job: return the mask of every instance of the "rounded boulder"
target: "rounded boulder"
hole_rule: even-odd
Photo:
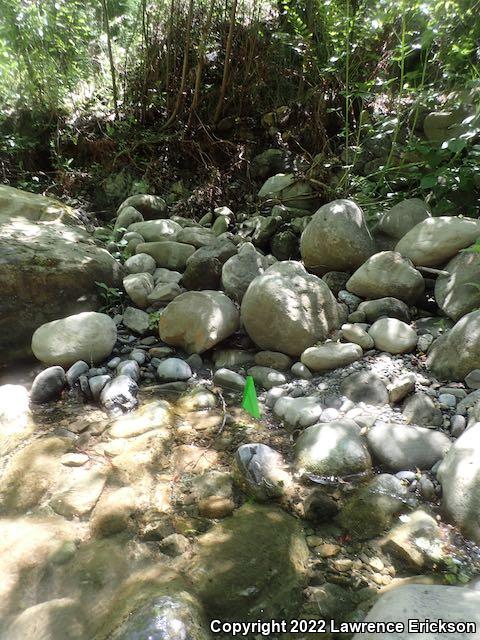
[[[41,325],[34,333],[32,339],[32,350],[36,358],[47,365],[59,365],[67,368],[79,360],[83,360],[88,363],[98,364],[110,355],[117,339],[117,329],[113,320],[106,314],[94,312],[84,312]]]
[[[293,356],[298,356],[307,348],[319,341],[323,341],[332,330],[340,326],[338,305],[328,286],[319,278],[306,272],[305,268],[298,262],[288,261],[274,264],[251,282],[243,298],[241,309],[241,317],[245,328],[250,337],[261,349],[277,351]]]

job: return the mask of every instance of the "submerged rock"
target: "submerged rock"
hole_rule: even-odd
[[[189,574],[209,616],[229,620],[250,620],[295,617],[302,597],[302,591],[306,583],[307,571],[308,549],[299,521],[275,507],[245,504],[231,517],[216,525],[205,534],[198,538],[198,552]]]
[[[240,446],[235,455],[235,468],[234,477],[240,488],[260,501],[264,501],[282,496],[292,483],[292,479],[286,468],[286,464],[281,454],[267,445],[254,443]]]

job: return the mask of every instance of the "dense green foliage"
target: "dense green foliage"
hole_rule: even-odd
[[[321,152],[335,170],[334,189],[341,193],[355,191],[368,207],[400,191],[430,197],[439,213],[462,205],[462,212],[477,213],[478,165],[478,113],[466,108],[467,123],[442,145],[421,138],[421,126],[427,111],[475,104],[479,82],[480,3],[473,0],[380,0],[280,0],[276,2],[195,0],[0,0],[0,149],[5,179],[21,184],[32,173],[41,183],[51,170],[68,191],[82,175],[96,173],[108,200],[137,191],[156,190],[165,177],[182,191],[186,164],[193,171],[214,167],[236,171],[247,147],[281,146],[310,160]],[[223,181],[209,175],[213,188]]]

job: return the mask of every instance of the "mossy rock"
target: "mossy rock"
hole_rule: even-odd
[[[193,563],[190,577],[209,615],[223,619],[248,620],[295,617],[306,581],[308,550],[299,522],[294,518],[276,507],[245,504],[230,518],[217,525],[198,539],[199,551]]]

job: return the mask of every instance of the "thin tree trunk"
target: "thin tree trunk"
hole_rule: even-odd
[[[233,38],[235,23],[237,4],[237,0],[233,0],[230,16],[229,32],[228,33],[225,54],[225,58],[222,82],[214,118],[215,124],[220,119],[223,109],[223,105],[226,93],[230,68],[230,60],[233,42]]]
[[[193,117],[197,109],[200,100],[201,86],[201,82],[204,63],[204,57],[208,35],[210,30],[215,4],[215,0],[211,0],[207,17],[204,26],[198,50],[198,56],[195,81],[194,93],[190,109],[190,113],[188,122],[188,126],[191,126]]]
[[[175,0],[171,0],[170,9],[170,15],[169,24],[166,47],[167,48],[166,57],[166,67],[165,71],[166,79],[165,78],[166,103],[167,115],[170,110],[170,87],[171,65],[171,52],[173,29],[174,20],[175,4]]]
[[[114,104],[115,116],[118,120],[119,115],[118,106],[118,96],[116,80],[116,75],[113,54],[111,40],[111,35],[109,19],[108,4],[107,5],[108,0],[102,0],[102,5],[104,17],[106,36],[107,34],[107,44],[111,75],[113,100]]]
[[[185,47],[181,80],[176,102],[172,113],[162,128],[166,128],[172,124],[180,109],[183,99],[183,95],[186,87],[186,83],[188,68],[188,62],[190,46],[191,26],[192,28],[193,12],[194,0],[190,0],[189,5],[186,30],[185,42],[184,47]]]

